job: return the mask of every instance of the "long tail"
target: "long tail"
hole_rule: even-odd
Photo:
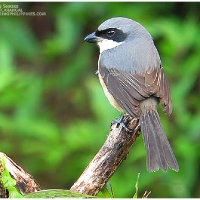
[[[179,169],[178,163],[175,157],[171,147],[162,127],[159,116],[156,110],[147,110],[144,114],[142,111],[140,118],[140,123],[146,149],[147,153],[147,168],[149,172],[156,171],[160,168],[164,171],[166,172],[168,168],[168,166],[172,169],[176,171],[180,170]]]

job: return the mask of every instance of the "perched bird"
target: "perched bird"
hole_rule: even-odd
[[[91,43],[97,43],[100,49],[100,52],[98,66],[98,75],[105,94],[112,105],[124,114],[128,114],[133,117],[139,119],[142,132],[147,153],[147,168],[149,172],[157,171],[161,168],[163,171],[167,171],[168,167],[176,171],[180,170],[178,164],[171,147],[162,127],[157,110],[157,107],[160,101],[166,114],[170,115],[172,111],[172,105],[169,84],[162,66],[160,57],[149,32],[140,24],[134,20],[122,17],[115,17],[107,20],[101,24],[95,32],[88,35],[84,40]]]

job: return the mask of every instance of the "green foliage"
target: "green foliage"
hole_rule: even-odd
[[[136,182],[135,187],[136,191],[133,197],[134,198],[138,198],[138,193],[139,187],[138,180],[139,182],[140,173],[138,173],[137,181]]]
[[[9,172],[7,168],[6,167],[5,162],[5,158],[3,154],[2,153],[1,162],[3,168],[3,172],[1,174],[1,181],[3,185],[4,188],[8,190],[9,196],[9,198],[21,198],[23,197],[20,193],[16,188],[16,181],[11,177]]]
[[[179,163],[181,170],[177,173],[170,170],[166,173],[161,171],[154,173],[148,173],[146,169],[146,156],[142,137],[138,138],[134,144],[128,157],[113,176],[110,181],[115,192],[115,197],[133,197],[133,185],[138,173],[140,173],[140,188],[138,196],[142,196],[145,190],[151,191],[151,197],[171,197],[188,198],[200,196],[199,176],[200,160],[199,146],[200,134],[200,107],[199,100],[200,54],[199,3],[178,3],[172,2],[168,3],[126,2],[60,2],[56,3],[36,2],[9,3],[17,4],[27,12],[46,12],[46,16],[0,16],[0,141],[1,151],[5,153],[31,174],[43,188],[64,188],[69,189],[85,168],[106,139],[111,121],[119,116],[118,112],[111,106],[104,95],[95,72],[97,68],[98,56],[98,48],[83,41],[84,37],[95,30],[99,24],[110,17],[123,16],[131,18],[139,22],[146,27],[153,37],[161,57],[163,65],[171,86],[173,105],[173,113],[169,118],[160,110],[160,114],[163,125]]]
[[[3,169],[3,170],[0,177],[0,181],[1,181],[4,188],[8,190],[9,198],[73,198],[95,198],[95,197],[88,195],[82,194],[68,190],[55,189],[49,190],[42,190],[35,192],[23,195],[17,190],[16,185],[16,180],[12,178],[10,174],[8,169],[6,167],[5,158],[3,154],[2,154],[1,158],[1,162]]]
[[[103,189],[102,187],[101,191],[105,198],[116,198],[114,196],[114,192],[113,192],[111,184],[108,182],[103,186]]]
[[[24,195],[24,198],[95,198],[95,197],[83,194],[78,194],[80,193],[73,192],[69,190],[53,189],[49,190],[43,190],[27,194],[28,195]]]

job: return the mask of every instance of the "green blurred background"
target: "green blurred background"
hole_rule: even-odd
[[[199,98],[200,84],[200,3],[177,3],[173,2],[167,3],[124,2],[110,3],[90,2],[86,3],[71,2],[51,3],[34,2],[30,3],[22,2],[7,3],[17,5],[25,12],[46,12],[46,16],[0,16],[0,151],[5,153],[32,175],[42,187],[42,189],[61,188],[69,189],[77,179],[105,141],[108,133],[111,121],[121,114],[111,106],[105,97],[96,75],[98,56],[99,52],[97,47],[84,42],[84,37],[95,30],[106,19],[117,16],[129,17],[144,25],[153,37],[160,54],[165,71],[170,82],[173,102],[173,114],[169,117],[164,114],[161,107],[159,109],[162,123],[169,139],[180,166],[180,171],[177,173],[171,170],[166,173],[160,171],[153,173],[148,173],[146,169],[146,155],[141,135],[134,144],[128,156],[110,180],[116,197],[132,197],[135,191],[136,174],[141,173],[139,181],[139,196],[141,197],[145,190],[151,191],[150,197],[161,197],[165,198],[174,197],[186,198],[193,197],[200,197],[200,102]]]

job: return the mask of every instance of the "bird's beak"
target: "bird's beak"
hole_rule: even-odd
[[[91,43],[96,43],[100,41],[100,37],[96,36],[95,32],[92,33],[85,37],[84,41]]]

